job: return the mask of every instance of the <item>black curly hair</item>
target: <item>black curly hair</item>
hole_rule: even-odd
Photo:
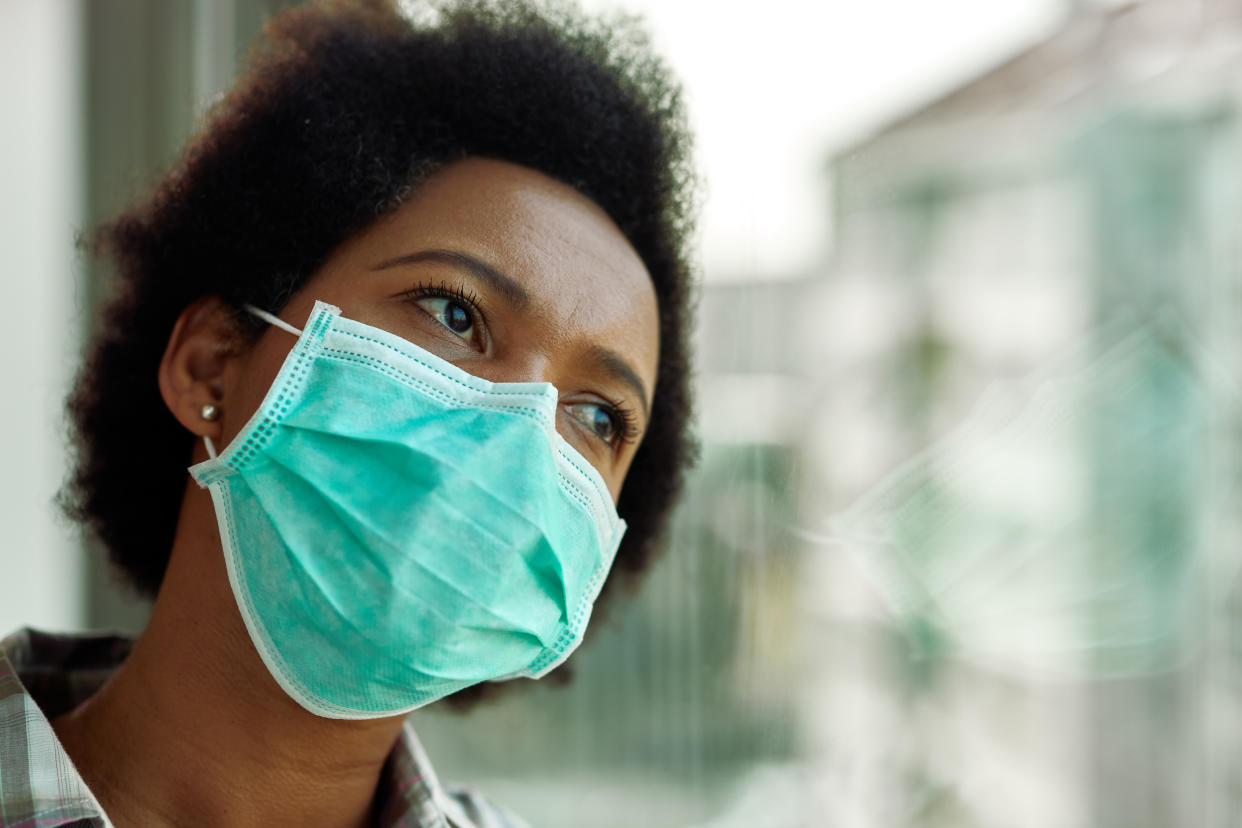
[[[280,309],[340,244],[401,204],[424,179],[446,164],[471,155],[519,163],[568,184],[604,208],[635,249],[650,274],[658,300],[660,351],[649,429],[633,461],[617,507],[630,526],[613,568],[632,584],[650,561],[696,448],[688,430],[690,410],[688,348],[691,272],[687,254],[695,187],[680,91],[634,19],[591,20],[566,7],[500,0],[456,3],[422,23],[403,16],[392,3],[357,0],[289,8],[269,20],[247,70],[149,196],[95,231],[94,250],[113,259],[120,278],[68,403],[78,442],[77,468],[61,495],[64,509],[96,531],[114,562],[141,595],[155,596],[166,569],[194,438],[170,414],[156,387],[157,368],[177,316],[198,297],[215,294],[231,305]],[[265,326],[238,312],[239,332],[253,342]]]

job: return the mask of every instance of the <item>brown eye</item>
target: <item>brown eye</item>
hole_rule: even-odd
[[[418,305],[444,326],[464,339],[470,340],[474,325],[473,319],[469,310],[457,301],[442,297],[426,297],[417,301]]]
[[[593,433],[606,443],[611,444],[615,442],[620,431],[615,415],[604,405],[592,403],[581,403],[568,406],[572,416],[584,425]]]

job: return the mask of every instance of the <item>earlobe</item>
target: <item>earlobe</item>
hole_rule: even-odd
[[[236,334],[233,328],[229,309],[218,297],[205,297],[188,306],[177,320],[171,333],[158,370],[158,383],[161,395],[170,411],[182,426],[195,435],[218,441],[222,434],[221,413],[225,406],[226,375],[236,354]]]

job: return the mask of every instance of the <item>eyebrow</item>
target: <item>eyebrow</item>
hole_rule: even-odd
[[[649,419],[649,405],[644,385],[629,363],[616,352],[601,346],[592,346],[588,352],[588,359],[611,377],[628,386],[635,394],[640,402],[645,419]]]
[[[430,249],[400,256],[387,260],[375,266],[373,270],[381,270],[399,266],[429,262],[445,264],[467,270],[519,311],[526,310],[532,302],[529,292],[519,283],[485,262],[463,252],[444,249]],[[631,365],[615,351],[596,345],[589,349],[587,359],[611,378],[624,384],[632,390],[640,402],[645,420],[649,417],[649,403],[644,385]]]
[[[432,249],[404,255],[382,262],[372,269],[377,270],[387,269],[398,266],[430,262],[446,264],[464,269],[483,282],[494,292],[498,293],[512,306],[518,310],[525,310],[531,303],[530,295],[523,286],[490,265],[472,256],[458,251],[439,249]]]

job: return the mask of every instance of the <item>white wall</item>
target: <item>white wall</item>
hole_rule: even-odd
[[[51,501],[65,474],[66,456],[63,399],[76,362],[82,314],[74,236],[81,224],[80,7],[76,0],[3,0],[0,4],[0,216],[0,414],[0,636],[23,624],[55,629],[77,627],[83,618],[82,553],[77,533],[59,516]]]

